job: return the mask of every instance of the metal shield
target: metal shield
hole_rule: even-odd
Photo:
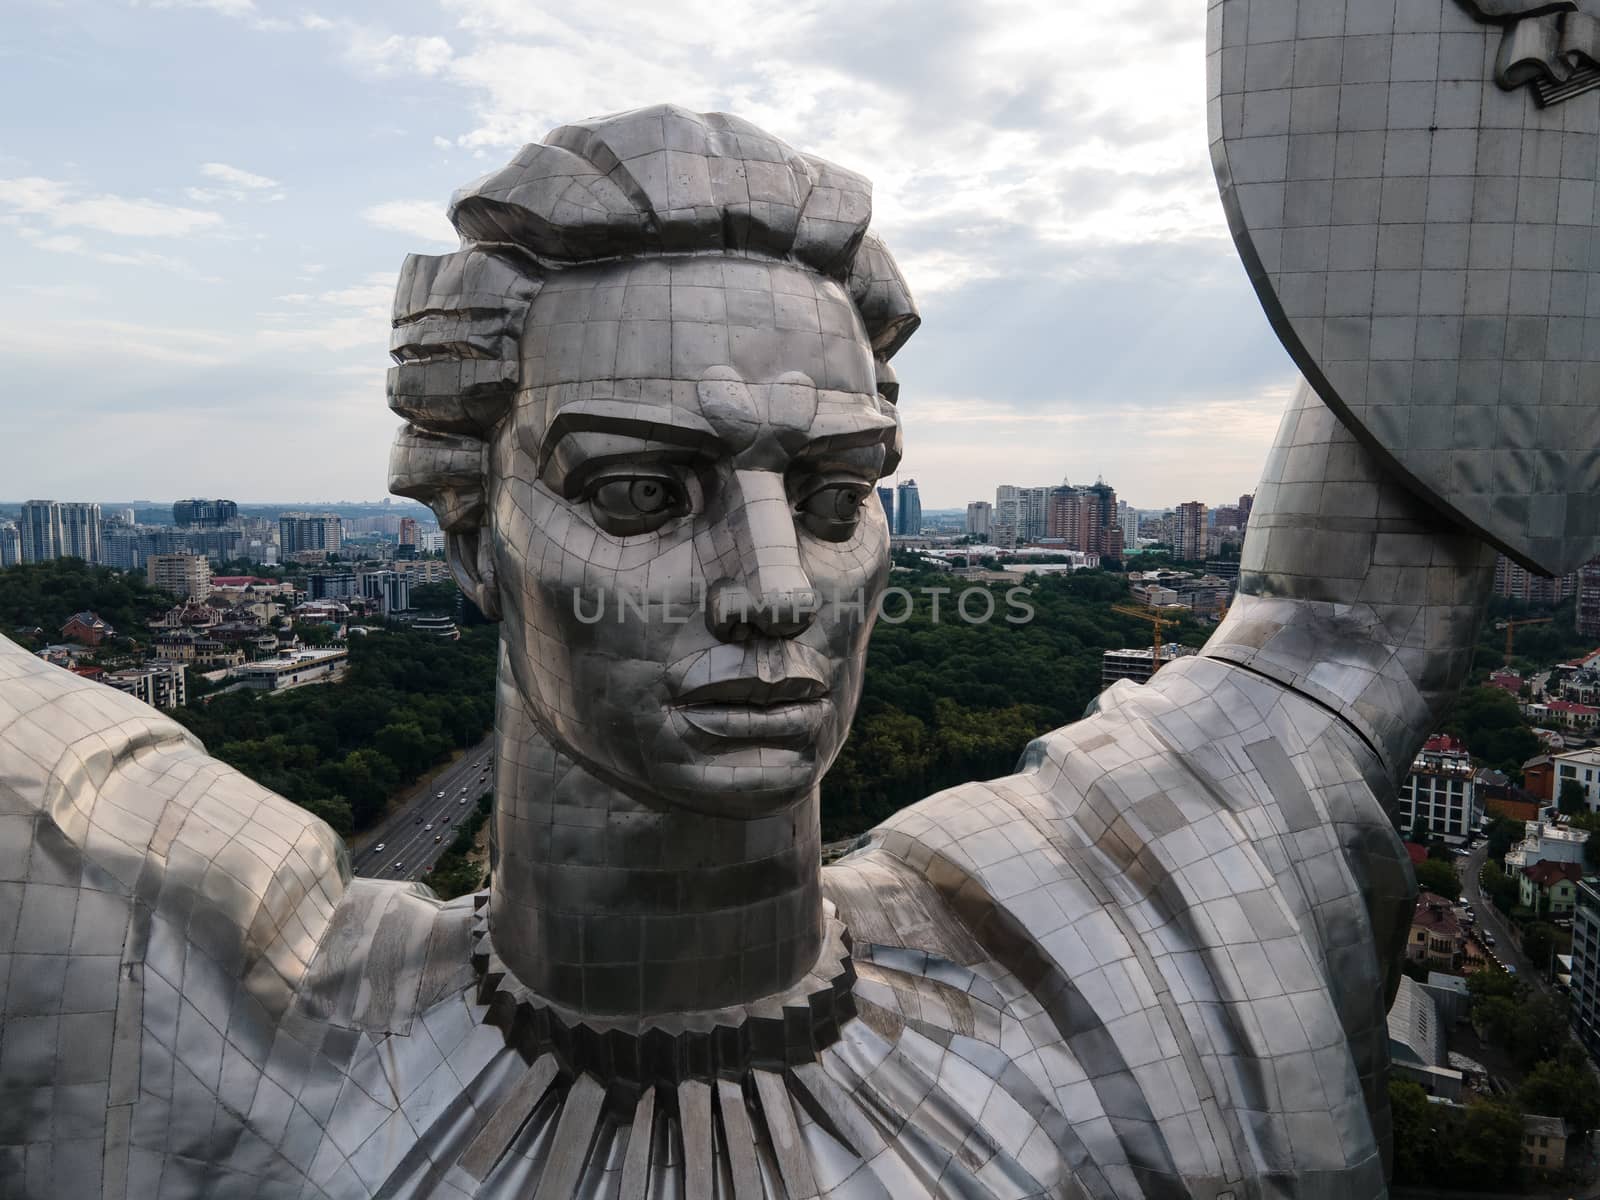
[[[1600,128],[1599,24],[1572,4],[1450,0],[1211,0],[1208,24],[1208,117],[1214,166],[1235,243],[1276,332],[1311,385],[1364,442],[1385,457],[1416,489],[1523,565],[1550,574],[1564,574],[1600,552],[1600,408],[1600,242],[1595,233],[1597,138]]]

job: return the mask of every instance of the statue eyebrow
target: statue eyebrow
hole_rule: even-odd
[[[555,478],[569,480],[585,466],[638,454],[714,459],[734,452],[701,416],[677,407],[628,401],[584,400],[565,405],[553,418],[542,439],[537,462],[538,474],[549,483]],[[804,432],[779,426],[772,427],[793,457],[891,444],[897,428],[893,421],[877,413],[822,412]]]

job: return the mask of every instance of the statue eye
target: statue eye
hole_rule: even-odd
[[[689,511],[689,498],[680,480],[664,475],[612,476],[599,481],[590,489],[587,499],[598,522],[606,531],[620,536],[652,531]]]
[[[854,533],[860,518],[863,505],[871,494],[870,485],[857,482],[827,482],[807,494],[797,506],[796,512],[805,528],[814,535],[825,540],[839,541],[848,540]]]

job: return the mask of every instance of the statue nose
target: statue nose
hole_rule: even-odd
[[[820,597],[802,566],[794,517],[782,477],[774,471],[735,471],[738,508],[727,519],[733,538],[737,572],[713,583],[708,590],[706,615],[709,630],[722,641],[742,641],[753,635],[793,638],[811,626],[820,605]]]

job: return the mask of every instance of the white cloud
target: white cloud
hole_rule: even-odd
[[[143,199],[131,199],[109,194],[79,197],[68,183],[32,176],[12,179],[0,179],[0,204],[20,214],[36,217],[57,228],[84,228],[115,235],[139,237],[182,237],[221,228],[224,223],[220,214]]]
[[[364,72],[379,76],[398,74],[413,74],[428,77],[437,75],[448,67],[453,57],[452,48],[446,40],[437,36],[417,37],[376,33],[365,27],[352,24],[345,26],[348,38],[345,53],[347,61]]]
[[[253,0],[145,0],[145,6],[154,9],[189,9],[208,10],[227,16],[238,18],[246,18],[255,16],[257,11]],[[137,0],[134,6],[138,6]]]
[[[458,239],[445,214],[445,205],[439,201],[416,200],[393,200],[367,207],[361,214],[364,220],[378,228],[433,242],[456,244]]]
[[[208,162],[200,166],[200,174],[230,185],[235,188],[258,190],[274,189],[280,186],[276,180],[222,163]]]
[[[346,352],[359,349],[362,361],[351,365],[371,370],[387,362],[387,341],[391,308],[397,276],[396,272],[376,272],[351,285],[316,294],[294,293],[279,297],[280,302],[292,305],[297,311],[282,313],[258,313],[260,317],[288,322],[278,327],[258,330],[256,342],[279,351],[286,349]]]
[[[70,254],[111,265],[155,267],[195,281],[216,282],[219,277],[204,275],[184,259],[143,250],[115,251],[96,248],[79,235],[65,234],[45,234],[31,227],[23,226],[18,229],[18,235],[37,248],[48,252]]]
[[[171,325],[144,324],[113,319],[97,319],[92,321],[58,320],[38,325],[12,321],[0,322],[0,349],[29,357],[51,356],[75,360],[90,352],[113,360],[127,358],[197,367],[220,366],[236,359],[233,337],[213,330],[184,328]]]

